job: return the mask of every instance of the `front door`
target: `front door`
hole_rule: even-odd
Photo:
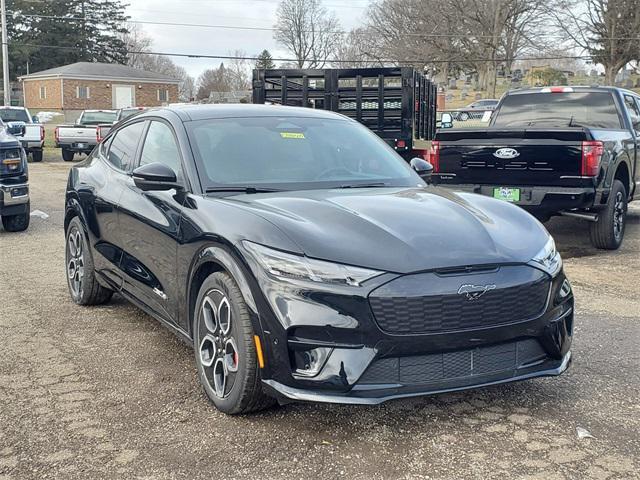
[[[142,192],[129,176],[119,202],[119,227],[121,240],[125,248],[123,255],[122,269],[125,276],[123,288],[165,319],[174,323],[177,319],[177,307],[180,302],[178,296],[181,289],[176,277],[176,259],[180,233],[180,223],[184,192],[175,190]],[[151,120],[142,145],[137,166],[155,162],[163,163],[175,170],[179,182],[184,182],[181,164],[181,157],[175,135],[170,125],[160,120]]]
[[[114,108],[119,109],[125,108],[129,108],[134,106],[134,91],[132,86],[124,85],[114,85],[113,90]]]

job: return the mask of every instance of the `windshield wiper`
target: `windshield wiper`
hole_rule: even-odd
[[[244,187],[212,187],[205,190],[206,193],[231,192],[237,192],[250,194],[261,193],[267,193],[283,191],[279,189],[250,186],[246,186]]]
[[[341,185],[337,188],[343,189],[354,188],[369,188],[382,187],[386,187],[388,183],[381,182],[377,182],[375,183],[353,184],[347,184]]]

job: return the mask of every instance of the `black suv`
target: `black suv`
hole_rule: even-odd
[[[4,229],[11,232],[23,231],[28,228],[30,216],[27,157],[19,140],[12,135],[23,135],[24,126],[9,127],[0,121],[0,215]]]

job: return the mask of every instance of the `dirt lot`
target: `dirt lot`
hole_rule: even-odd
[[[102,308],[80,308],[70,302],[64,277],[63,208],[65,184],[69,165],[56,160],[31,166],[33,208],[48,213],[48,219],[33,217],[29,231],[19,234],[0,233],[0,479],[87,478],[316,478],[545,479],[640,479],[640,202],[631,209],[625,248],[613,253],[597,252],[589,246],[586,224],[561,218],[548,225],[565,257],[565,267],[577,294],[577,316],[573,365],[565,375],[469,392],[393,402],[377,407],[357,407],[296,404],[245,417],[229,418],[211,409],[198,385],[191,351],[160,324],[119,298]],[[578,439],[576,427],[586,428],[595,438]]]

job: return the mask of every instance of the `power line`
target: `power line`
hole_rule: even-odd
[[[447,63],[451,64],[470,63],[478,63],[485,62],[498,64],[504,62],[527,61],[572,59],[576,60],[581,59],[588,60],[594,57],[590,55],[577,55],[575,56],[550,56],[528,57],[517,57],[494,59],[484,58],[457,60],[394,59],[356,60],[334,59],[306,59],[310,62],[328,63],[369,64],[373,63],[390,64],[440,64]],[[222,60],[240,60],[253,61],[260,60],[258,56],[219,55],[166,52],[136,51],[126,51],[125,54],[148,55],[154,55],[172,57],[217,59]],[[16,45],[37,48],[42,48],[72,50],[82,50],[82,47],[21,43],[9,43],[10,47]],[[289,62],[297,62],[299,59],[291,58],[273,58],[272,61]],[[104,50],[116,53],[115,50]]]

